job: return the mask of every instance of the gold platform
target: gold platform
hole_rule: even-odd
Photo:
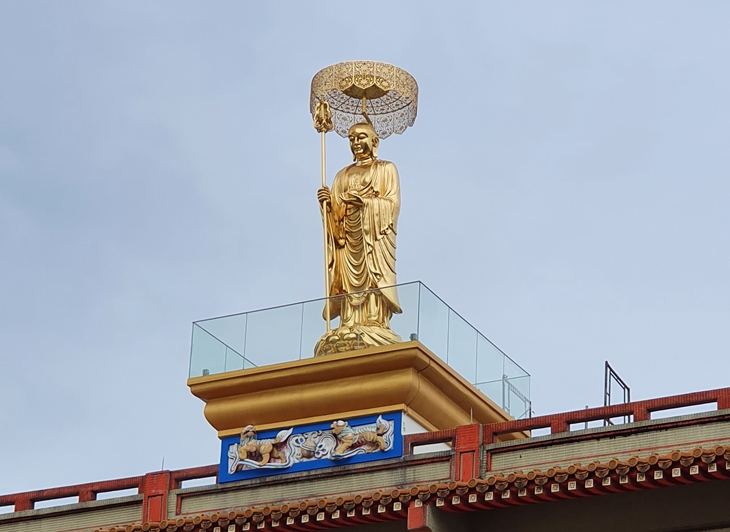
[[[188,383],[192,393],[206,403],[204,411],[206,418],[217,431],[220,438],[239,434],[242,428],[251,423],[259,430],[274,429],[396,411],[402,411],[429,430],[442,430],[472,423],[493,423],[513,419],[492,401],[418,341],[403,343],[206,376],[191,378]]]

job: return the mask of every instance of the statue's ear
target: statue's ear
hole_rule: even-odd
[[[376,146],[376,148],[379,144],[379,137],[376,136],[373,140],[373,146]]]

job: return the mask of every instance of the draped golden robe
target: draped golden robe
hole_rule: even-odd
[[[392,162],[376,160],[366,166],[350,165],[337,173],[332,186],[329,207],[323,215],[327,215],[328,266],[331,296],[342,296],[329,300],[331,318],[340,317],[339,328],[322,338],[315,349],[317,355],[397,342],[402,339],[390,329],[390,319],[393,313],[402,312],[397,296],[395,262],[397,223],[400,206],[400,193],[398,171]],[[363,199],[362,207],[345,201],[353,194]]]

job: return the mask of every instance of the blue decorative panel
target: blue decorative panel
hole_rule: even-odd
[[[250,425],[243,429],[241,435],[224,438],[221,443],[221,456],[219,474],[219,483],[223,483],[252,478],[352,464],[402,456],[403,448],[402,437],[402,412],[395,412],[387,414],[299,426],[284,430],[269,430],[259,433]]]

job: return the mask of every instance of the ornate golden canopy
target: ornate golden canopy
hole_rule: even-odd
[[[415,80],[408,72],[390,64],[373,61],[349,61],[328,66],[317,73],[312,80],[310,96],[310,111],[314,118],[318,101],[323,100],[329,104],[335,131],[342,137],[347,137],[350,126],[362,119],[363,106],[379,137],[384,139],[394,133],[401,134],[408,127],[413,125],[417,112],[418,85]]]

